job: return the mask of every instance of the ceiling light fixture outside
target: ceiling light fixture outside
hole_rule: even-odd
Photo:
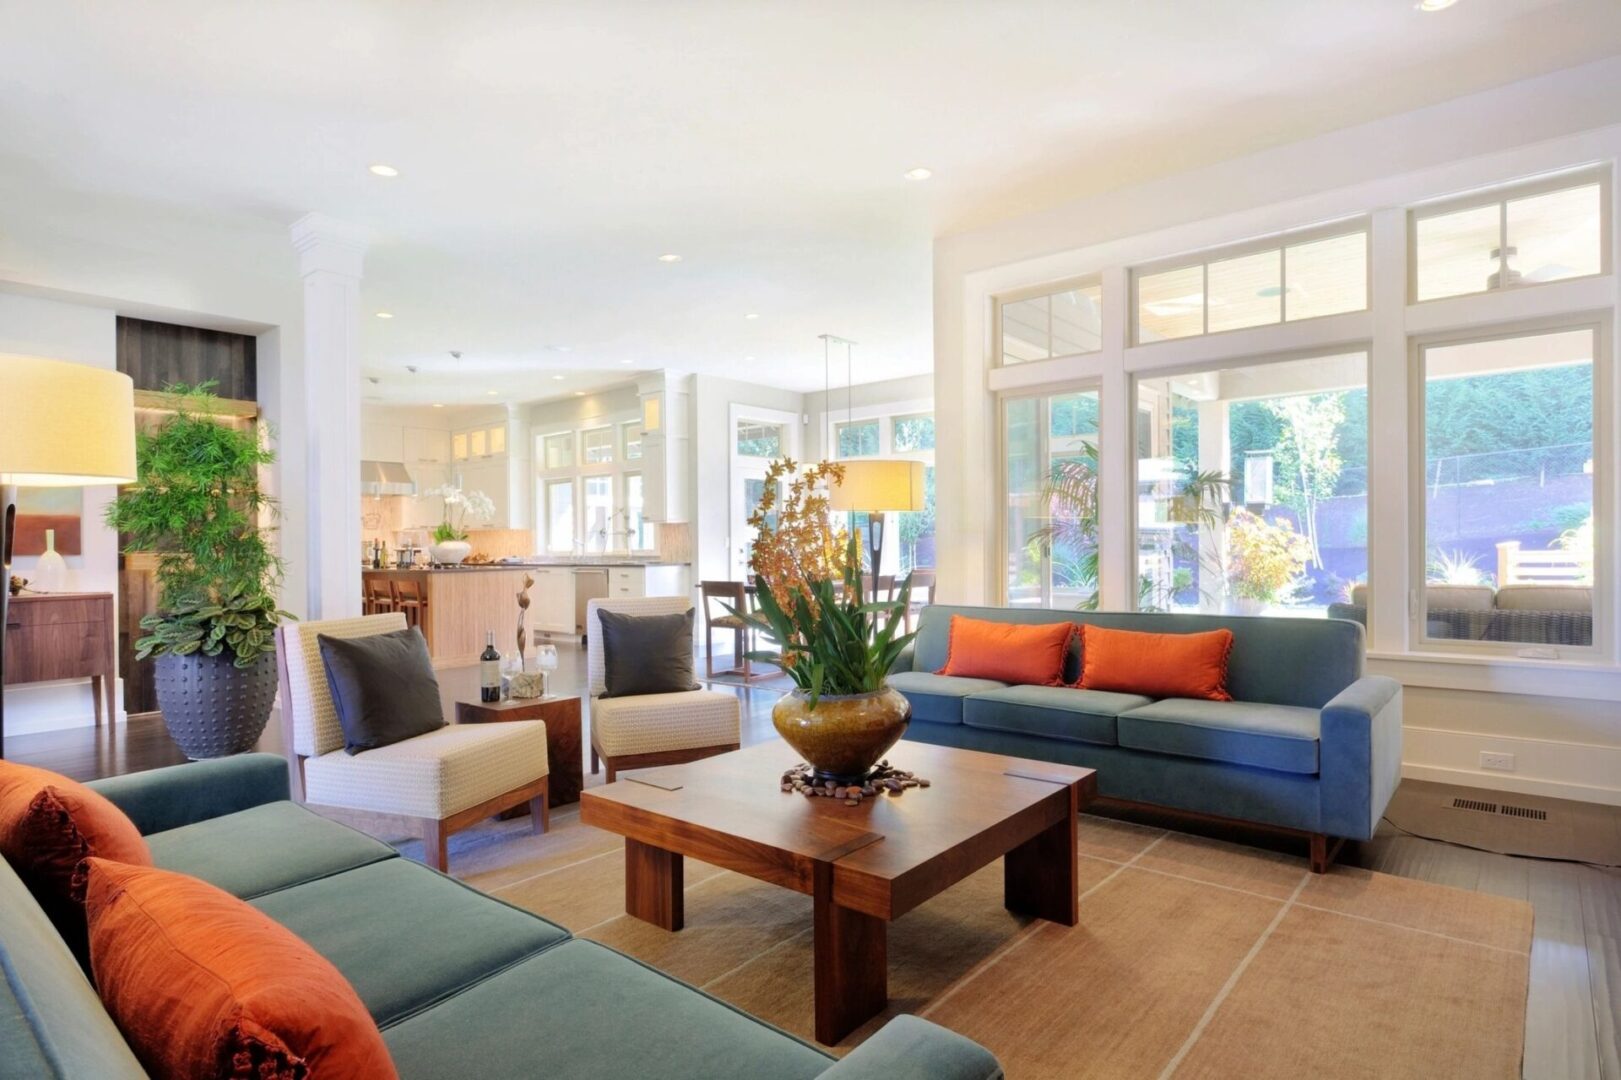
[[[666,263],[676,263],[682,261],[682,255],[671,253],[666,253],[658,256],[658,261]]]
[[[399,172],[397,168],[386,164],[374,164],[369,167],[369,172],[375,176],[387,178],[393,178],[399,176]]]
[[[931,178],[933,174],[931,169],[919,167],[909,170],[903,174],[905,179],[913,181],[922,181]]]

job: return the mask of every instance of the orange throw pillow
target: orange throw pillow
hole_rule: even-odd
[[[1227,668],[1234,637],[1229,629],[1183,634],[1151,633],[1108,629],[1088,624],[1083,627],[1081,688],[1139,694],[1157,698],[1197,698],[1222,701],[1233,700],[1226,689]]]
[[[303,940],[250,905],[205,882],[175,872],[88,859],[86,900],[92,968],[100,997],[144,1067],[155,1077],[201,1080],[219,1077],[286,1080],[396,1079],[397,1074],[377,1026],[346,979]]]
[[[108,799],[86,786],[47,770],[0,760],[0,850],[48,910],[59,913],[77,908],[81,897],[75,895],[72,878],[83,859],[94,856],[145,866],[153,865],[148,846],[131,820]]]
[[[1077,629],[1076,625],[1067,621],[1047,624],[1018,624],[976,619],[954,614],[950,622],[948,655],[945,665],[935,674],[995,680],[1010,684],[1063,685],[1064,666],[1070,642]]]

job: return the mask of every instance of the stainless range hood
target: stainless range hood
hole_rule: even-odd
[[[413,496],[417,494],[416,485],[403,463],[365,460],[361,462],[361,493],[370,496]]]

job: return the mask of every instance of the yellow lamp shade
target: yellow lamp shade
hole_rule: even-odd
[[[37,487],[72,487],[131,483],[136,479],[135,422],[132,379],[121,372],[69,362],[28,357],[0,357],[0,473],[0,483]]]
[[[844,461],[845,478],[833,486],[829,498],[830,508],[836,511],[869,512],[900,511],[919,511],[925,508],[925,467],[922,462],[905,460],[867,460]]]

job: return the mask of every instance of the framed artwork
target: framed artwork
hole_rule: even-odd
[[[45,530],[55,530],[55,549],[62,556],[76,556],[82,554],[83,489],[77,488],[38,488],[20,487],[17,496],[17,512],[14,551],[15,556],[37,556],[45,551]]]

